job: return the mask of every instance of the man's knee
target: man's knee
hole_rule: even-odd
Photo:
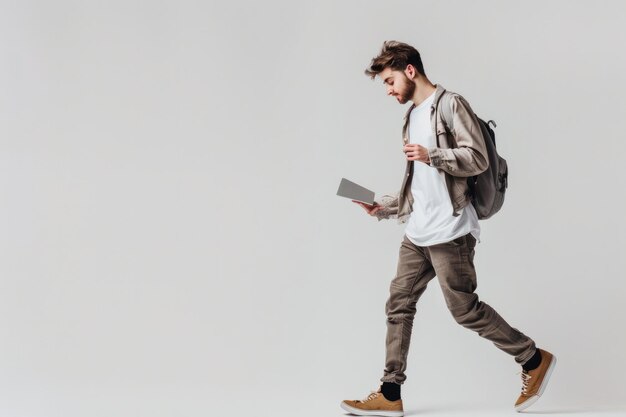
[[[408,315],[414,315],[416,312],[416,306],[414,301],[410,300],[408,296],[403,296],[399,294],[391,295],[388,299],[385,305],[385,313],[388,318],[402,318]]]
[[[475,298],[465,304],[458,306],[454,306],[448,307],[455,321],[459,324],[465,327],[473,327],[476,323],[485,320],[485,311],[479,307],[481,307],[482,302]]]

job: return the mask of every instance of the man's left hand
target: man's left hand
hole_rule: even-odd
[[[418,161],[429,164],[430,160],[428,152],[428,149],[418,144],[405,144],[402,151],[406,154],[407,160],[412,161]]]

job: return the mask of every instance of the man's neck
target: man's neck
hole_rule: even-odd
[[[416,87],[415,92],[411,100],[412,100],[415,106],[418,106],[429,97],[436,90],[436,86],[428,80],[424,81],[416,81]]]

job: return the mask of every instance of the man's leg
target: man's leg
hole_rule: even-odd
[[[424,253],[424,249],[413,244],[405,235],[400,247],[397,272],[390,285],[390,294],[385,307],[387,316],[386,363],[381,387],[362,400],[344,400],[341,404],[342,408],[352,414],[369,416],[373,415],[393,417],[400,417],[404,415],[402,400],[400,396],[400,387],[406,378],[404,373],[407,366],[407,357],[417,301],[426,288],[428,282],[435,276],[434,269]]]
[[[535,342],[518,330],[512,327],[490,306],[479,299],[478,295],[474,293],[477,286],[476,274],[473,262],[476,240],[470,233],[447,243],[431,246],[427,248],[433,266],[439,279],[447,305],[455,320],[463,326],[476,332],[482,337],[492,341],[498,348],[515,357],[516,362],[521,365],[530,359],[536,352]]]
[[[556,357],[548,351],[536,348],[534,341],[507,323],[495,310],[485,303],[478,300],[478,296],[474,293],[477,285],[475,269],[473,265],[475,238],[469,234],[444,244],[437,245],[426,248],[438,277],[449,309],[457,322],[467,328],[476,331],[481,336],[493,342],[497,347],[515,357],[516,362],[522,366],[522,391],[514,405],[516,411],[524,410],[536,402],[545,390],[556,362]]]
[[[387,318],[386,359],[384,374],[380,381],[402,385],[406,378],[405,372],[407,365],[407,359],[414,317],[416,313],[416,304],[419,298],[425,290],[429,281],[435,276],[435,272],[424,252],[424,248],[414,245],[405,235],[400,247],[396,277],[390,283],[390,294],[385,307]]]

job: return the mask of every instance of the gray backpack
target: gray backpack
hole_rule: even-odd
[[[492,119],[487,122],[476,116],[480,124],[488,155],[489,163],[487,170],[476,176],[467,178],[472,203],[477,213],[479,220],[487,219],[499,211],[503,204],[506,190],[508,186],[508,168],[506,160],[499,155],[496,148],[495,134],[490,125],[496,128],[496,123]],[[447,97],[446,104],[442,106],[442,119],[444,122],[446,130],[450,131],[447,121],[452,120],[451,108],[449,104],[449,94],[443,94],[442,99]]]

